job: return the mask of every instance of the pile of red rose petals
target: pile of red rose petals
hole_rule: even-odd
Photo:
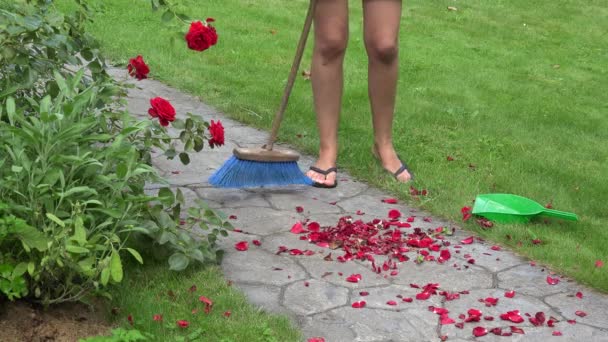
[[[341,217],[336,226],[321,227],[318,222],[298,222],[293,225],[290,232],[300,235],[300,240],[306,240],[320,247],[334,249],[340,249],[345,253],[337,257],[338,261],[343,262],[354,260],[366,260],[371,262],[372,270],[377,273],[387,272],[394,276],[398,274],[397,267],[397,262],[404,262],[411,259],[405,253],[412,252],[418,253],[414,262],[434,261],[440,263],[446,263],[451,257],[451,251],[447,248],[451,244],[443,239],[443,235],[450,235],[454,232],[441,227],[425,231],[420,228],[414,228],[407,233],[401,230],[411,228],[411,224],[416,219],[413,215],[402,220],[402,213],[395,209],[391,209],[388,213],[388,220],[375,219],[370,222],[354,219],[350,216]],[[286,246],[280,246],[277,254],[288,252],[293,255],[313,255],[313,252],[286,249]],[[377,265],[374,256],[378,255],[389,256],[381,265]],[[473,243],[473,236],[462,241],[463,245]]]

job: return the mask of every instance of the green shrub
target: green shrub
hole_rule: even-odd
[[[178,156],[183,163],[189,163],[188,153],[201,151],[205,145],[208,123],[190,113],[185,120],[177,119],[171,124],[181,132],[174,138],[165,128],[153,120],[137,121],[120,108],[126,87],[114,81],[107,75],[105,62],[84,27],[93,12],[83,1],[77,0],[78,9],[73,15],[63,15],[45,1],[27,1],[0,7],[0,182],[0,293],[11,299],[25,297],[46,304],[78,300],[93,291],[103,293],[104,286],[122,281],[124,258],[129,255],[142,264],[143,260],[136,247],[165,252],[171,270],[184,270],[191,261],[205,262],[217,260],[217,235],[225,235],[231,227],[225,216],[208,208],[203,202],[185,211],[183,193],[165,186],[155,196],[145,192],[146,183],[166,183],[151,165],[151,149],[162,150],[169,159]]]

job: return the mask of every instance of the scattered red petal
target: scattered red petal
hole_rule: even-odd
[[[235,249],[239,251],[244,251],[248,250],[248,242],[246,241],[242,241],[235,244]]]
[[[231,311],[225,311],[223,314],[224,317],[229,318],[231,315]]]
[[[474,240],[474,237],[472,236],[469,237],[460,241],[460,243],[464,244],[465,245],[472,244]]]
[[[407,298],[403,298],[402,301],[409,303],[413,302],[413,298],[409,297],[405,297]]]
[[[130,324],[131,325],[135,324],[134,323],[132,315],[130,315],[132,314],[128,315],[127,319]]]
[[[575,312],[575,316],[576,315],[580,317],[584,317],[587,316],[587,313],[583,311],[578,310]]]
[[[466,207],[461,208],[462,220],[465,221],[471,218],[472,216],[471,212],[472,208],[468,206],[464,206]]]
[[[576,324],[576,320],[568,320],[566,321],[570,324]]]
[[[350,305],[354,308],[362,308],[366,306],[366,302],[364,301],[357,301],[359,302],[355,302]]]
[[[454,158],[453,157],[448,155],[447,157],[447,161],[454,161]]]
[[[496,306],[498,302],[499,298],[488,297],[483,300],[483,301],[488,307],[491,306]]]
[[[237,216],[235,215],[231,215],[230,214],[229,219],[234,220],[238,219],[237,218]]]
[[[153,314],[153,320],[156,321],[161,321],[163,320],[163,316],[159,314],[155,314],[154,316]]]
[[[561,331],[553,331],[552,334],[554,336],[562,336],[562,335]]]
[[[298,206],[295,208],[297,213],[302,213],[304,211],[303,207],[299,206]]]
[[[364,211],[358,210],[356,211],[356,215],[363,215],[366,213],[362,212]]]
[[[335,205],[338,203],[335,201],[333,202],[329,202],[330,205]]]
[[[359,274],[353,274],[346,278],[346,279],[348,282],[357,283],[362,279],[362,276]]]
[[[519,310],[512,310],[514,311],[510,311],[504,314],[501,314],[500,317],[502,320],[506,320],[510,321],[514,323],[520,323],[524,322],[524,320],[519,313]]]
[[[397,304],[397,302],[393,300],[388,300],[386,304],[392,306],[396,306]]]
[[[524,330],[521,328],[514,326],[510,326],[511,332],[512,333],[525,334]],[[504,334],[503,336],[505,336]]]
[[[388,198],[380,200],[385,203],[391,204],[395,204],[398,203],[398,200],[394,198]]]
[[[577,292],[575,296],[580,299],[584,298],[583,297],[583,293],[579,291],[580,292]]]
[[[309,285],[310,285],[308,281],[305,281],[304,284],[305,287],[309,287]]]
[[[495,245],[490,248],[495,251],[500,251],[501,249],[501,247],[497,245]]]
[[[502,328],[498,327],[494,327],[496,328],[493,328],[489,331],[495,335],[501,336],[502,334]]]
[[[475,337],[479,337],[484,336],[488,333],[487,329],[483,327],[475,327],[473,330],[473,334]]]
[[[189,289],[188,291],[192,293],[197,291],[197,289],[196,285],[192,285]]]
[[[442,314],[440,317],[440,324],[442,325],[446,325],[455,323],[455,320],[449,317],[447,313],[446,314]]]
[[[325,339],[321,337],[312,337],[314,338],[310,338],[306,341],[309,342],[325,342]]]
[[[189,326],[189,322],[185,320],[178,320],[177,323],[178,326],[182,328],[187,328]]]
[[[539,239],[533,239],[532,242],[534,245],[537,245],[542,243],[543,242]]]
[[[515,291],[511,290],[513,291],[509,291],[505,292],[504,296],[508,298],[513,298],[515,295]]]
[[[366,291],[363,291],[359,292],[359,295],[362,296],[368,296],[369,294],[370,293]]]
[[[400,211],[395,209],[391,209],[388,213],[388,217],[392,220],[396,220],[401,217],[401,213]]]
[[[212,300],[204,296],[200,296],[199,299],[199,301],[205,304],[205,313],[207,313],[207,314],[211,311],[213,304]]]
[[[422,292],[417,294],[416,295],[416,299],[419,300],[427,300],[432,295],[428,292]]]
[[[604,266],[604,264],[602,260],[596,260],[595,262],[595,266],[596,268],[600,268]]]
[[[320,228],[320,224],[318,222],[314,222],[314,221],[307,224],[307,229],[311,232],[319,232]]]
[[[463,322],[459,322],[455,324],[455,328],[456,327],[460,329],[463,329],[464,325],[464,324]]]
[[[291,232],[295,234],[300,234],[304,232],[305,232],[305,230],[301,222],[296,222],[292,227],[290,231]]]
[[[172,174],[180,174],[180,171],[171,171]]]
[[[261,245],[261,241],[257,240],[253,240],[252,242],[255,246],[259,246]]]
[[[549,285],[555,285],[559,283],[559,278],[555,277],[547,276],[546,281]]]

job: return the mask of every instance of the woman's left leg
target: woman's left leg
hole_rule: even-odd
[[[393,173],[401,168],[401,163],[394,149],[392,139],[392,131],[398,75],[398,45],[402,6],[401,0],[363,0],[364,22],[364,37],[365,45],[368,56],[368,91],[373,119],[374,137],[374,144],[385,169]],[[397,177],[399,181],[406,182],[410,180],[411,176],[408,171],[404,171]]]

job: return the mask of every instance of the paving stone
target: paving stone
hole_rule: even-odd
[[[305,268],[313,278],[320,279],[330,282],[337,285],[357,289],[380,285],[388,285],[389,281],[381,276],[373,273],[370,267],[366,267],[353,262],[348,262],[342,263],[335,261],[335,254],[334,261],[325,261],[319,256],[303,257],[298,259],[299,264]],[[363,278],[357,283],[346,282],[346,278],[353,274],[360,274]],[[327,271],[332,273],[326,276]],[[338,275],[341,271],[342,276]]]
[[[439,283],[441,290],[458,291],[482,288],[488,288],[492,287],[492,275],[483,269],[474,265],[468,265],[469,267],[465,269],[464,265],[460,265],[460,270],[452,266],[455,263],[451,260],[443,265],[436,262],[425,262],[421,264],[416,264],[411,261],[405,262],[398,266],[398,275],[390,278],[395,284],[408,285],[412,283],[423,286],[429,283]]]
[[[291,310],[300,315],[309,315],[321,312],[347,304],[349,292],[347,288],[338,286],[325,281],[314,279],[310,279],[296,282],[287,286],[284,295],[283,306]]]
[[[295,212],[295,208],[298,206],[302,207],[307,215],[311,215],[331,213],[341,213],[341,208],[335,205],[330,204],[320,200],[315,200],[302,194],[288,193],[290,194],[280,194],[274,193],[268,195],[268,199],[275,208],[287,211],[291,211]]]
[[[280,287],[265,285],[258,285],[238,284],[237,286],[246,296],[250,302],[268,312],[277,313],[291,314],[291,312],[280,305],[280,299],[281,289]]]
[[[483,267],[492,272],[498,272],[514,266],[525,264],[528,262],[525,259],[516,255],[509,251],[505,250],[495,251],[491,249],[489,245],[476,243],[470,245],[466,245],[456,253],[452,249],[452,256],[461,262],[465,262],[470,259],[475,260],[475,265]]]
[[[489,321],[483,319],[479,322],[471,322],[465,323],[464,329],[457,329],[454,324],[442,326],[441,333],[450,336],[455,336],[463,338],[471,337],[473,328],[477,326],[482,326],[488,329],[496,327],[506,327],[512,325],[526,329],[533,326],[525,315],[527,313],[533,316],[538,312],[544,312],[547,320],[552,316],[562,321],[563,317],[557,312],[553,310],[539,299],[518,293],[517,292],[514,298],[508,298],[504,297],[505,291],[500,289],[491,289],[487,290],[473,290],[468,294],[461,294],[459,299],[444,302],[444,307],[448,309],[450,317],[458,322],[463,321],[457,317],[461,314],[467,314],[468,309],[477,309],[482,311],[483,317],[488,316],[492,316],[495,320]],[[512,310],[519,310],[521,315],[526,321],[522,323],[516,324],[500,319],[500,315]],[[480,299],[484,299],[489,297],[498,298],[498,302],[496,306],[487,307],[484,303],[479,302]]]
[[[561,281],[555,285],[550,285],[546,282],[546,278],[549,272],[542,272],[540,267],[527,264],[525,265],[517,266],[511,269],[498,273],[498,287],[505,289],[514,290],[519,293],[540,297],[566,291],[571,287],[567,282]]]
[[[316,337],[320,337],[324,338],[326,342],[346,342],[355,341],[356,336],[353,330],[344,324],[344,322],[332,320],[330,317],[322,316],[324,317],[307,317],[303,319],[301,324],[302,328],[302,333],[305,339]]]
[[[164,155],[153,159],[153,165],[167,173],[165,177],[167,179],[174,185],[188,185],[193,184],[198,185],[207,184],[208,179],[216,169],[222,166],[227,159],[227,155],[220,153],[208,151],[204,153],[204,158],[195,158],[192,154],[190,164],[184,166],[177,157],[172,160],[168,160]],[[179,172],[176,174],[171,172]]]
[[[272,235],[265,238],[262,247],[270,253],[276,253],[279,249],[280,246],[284,246],[290,249],[298,249],[303,251],[308,250],[315,252],[315,256],[293,256],[298,259],[308,258],[314,258],[315,260],[322,261],[322,257],[333,251],[326,248],[322,248],[315,245],[306,240],[300,240],[298,235],[288,232]],[[285,256],[290,253],[284,253]]]
[[[389,204],[381,202],[381,200],[389,196],[373,195],[375,196],[369,195],[367,190],[364,194],[341,201],[338,204],[345,212],[355,214],[359,209],[372,218],[376,218],[387,219],[389,210],[396,209],[400,211],[404,217],[407,217],[414,213],[401,204]]]
[[[214,204],[210,207],[219,208],[234,208],[257,207],[269,207],[270,203],[264,199],[264,197],[259,194],[254,193],[241,189],[226,189],[210,188],[204,187],[206,188],[198,188],[194,190],[200,195],[200,197]]]
[[[429,341],[416,328],[409,323],[408,318],[408,312],[400,312],[366,308],[360,309],[356,309],[349,307],[342,307],[314,316],[314,321],[327,322],[335,322],[351,329],[355,332],[356,337],[349,341],[373,342],[390,340],[399,341]],[[336,341],[347,341],[340,339]]]
[[[568,293],[558,294],[546,297],[545,302],[557,309],[568,319],[574,319],[578,322],[583,323],[602,328],[608,329],[608,299],[605,295],[599,294],[590,290],[578,289]],[[588,315],[584,317],[580,317],[574,314],[579,310],[584,311]],[[583,294],[582,300],[573,295],[580,290]]]
[[[363,300],[367,302],[367,307],[372,308],[395,310],[411,310],[415,309],[424,312],[428,311],[427,309],[429,305],[440,306],[441,304],[442,297],[438,296],[432,296],[427,300],[416,300],[414,296],[421,291],[410,286],[396,285],[387,286],[368,288],[364,288],[353,291],[352,302]],[[397,301],[397,306],[391,306],[386,303],[391,300]],[[413,302],[403,302],[402,298],[408,298],[413,298]],[[369,295],[361,297],[360,292],[368,292]],[[398,294],[402,297],[397,297]],[[434,323],[436,325],[436,318]]]
[[[250,233],[263,236],[283,232],[288,232],[295,223],[299,221],[297,213],[290,214],[269,208],[257,207],[248,207],[246,208],[235,208],[225,209],[224,212],[229,215],[236,215],[237,219],[230,221],[234,227]]]
[[[269,254],[259,249],[251,249],[245,252],[231,253],[225,256],[222,262],[222,268],[228,280],[232,280],[238,283],[261,284],[279,286],[306,278],[306,274],[302,268],[293,261],[288,258]],[[279,268],[282,270],[273,270],[273,268]]]

